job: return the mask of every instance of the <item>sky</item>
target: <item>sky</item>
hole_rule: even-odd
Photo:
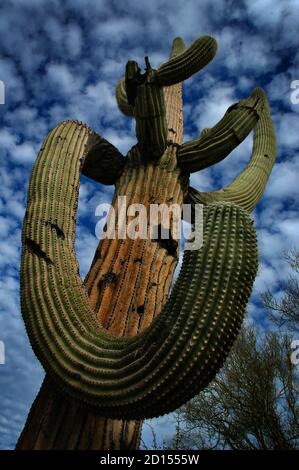
[[[42,142],[50,130],[64,119],[80,119],[116,146],[124,155],[136,141],[133,120],[121,114],[117,107],[114,92],[118,80],[123,75],[126,62],[130,59],[142,64],[147,54],[154,68],[168,59],[173,38],[180,35],[188,45],[202,34],[210,34],[218,40],[218,52],[212,63],[184,83],[185,141],[196,138],[202,128],[214,125],[232,103],[248,96],[257,85],[263,87],[268,95],[277,135],[278,151],[277,160],[263,198],[254,212],[259,242],[260,265],[248,309],[248,320],[266,329],[270,326],[260,302],[260,293],[269,288],[278,295],[289,272],[283,253],[298,246],[299,220],[297,209],[299,165],[299,105],[291,100],[291,83],[299,78],[299,0],[215,0],[152,0],[148,2],[133,0],[8,0],[0,3],[0,79],[5,87],[5,103],[0,105],[0,340],[5,346],[5,364],[0,364],[0,449],[13,449],[32,402],[41,384],[44,373],[29,344],[21,317],[19,302],[19,270],[21,246],[21,229],[26,203],[26,192],[31,170]],[[80,193],[76,248],[82,279],[87,272],[98,242],[95,233],[95,208],[100,202],[111,202],[113,187],[97,185],[82,176]],[[219,164],[192,175],[191,184],[199,190],[208,191],[222,188],[241,172],[250,158],[252,139],[251,134],[232,154]],[[171,434],[172,418],[168,416],[152,421],[159,442]],[[150,426],[144,425],[143,439],[147,446],[151,445]]]

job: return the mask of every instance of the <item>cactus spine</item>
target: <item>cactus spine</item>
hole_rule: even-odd
[[[110,144],[82,123],[67,121],[57,126],[49,135],[43,145],[33,171],[28,192],[28,204],[23,229],[23,248],[21,274],[21,290],[22,312],[32,347],[48,373],[48,377],[71,403],[84,405],[88,413],[96,413],[107,418],[134,419],[157,416],[175,409],[205,387],[223,364],[241,324],[257,268],[257,252],[255,231],[249,215],[238,200],[228,198],[224,200],[206,196],[204,214],[204,240],[202,249],[185,253],[180,274],[169,299],[167,295],[177,258],[177,249],[171,252],[154,240],[105,240],[100,243],[90,272],[83,286],[78,273],[78,264],[74,253],[75,221],[78,198],[80,171],[104,184],[116,184],[115,196],[127,195],[130,203],[183,203],[184,199],[193,203],[202,196],[187,185],[189,171],[197,171],[222,159],[255,127],[260,126],[255,135],[254,153],[264,151],[262,142],[265,136],[273,160],[275,151],[274,134],[265,96],[257,89],[250,98],[230,108],[224,117],[215,127],[204,132],[197,141],[182,144],[181,81],[198,71],[212,59],[216,51],[215,40],[205,36],[186,49],[181,39],[174,40],[171,60],[155,71],[148,66],[144,75],[132,62],[128,63],[126,76],[118,85],[116,94],[120,109],[135,118],[137,142],[125,158]],[[26,448],[26,438],[24,432],[18,448]],[[38,412],[36,406],[31,413],[33,422]]]

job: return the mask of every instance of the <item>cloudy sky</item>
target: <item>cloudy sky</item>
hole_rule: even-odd
[[[258,296],[267,287],[279,293],[281,282],[288,275],[283,256],[285,251],[296,246],[299,229],[299,218],[296,209],[299,187],[299,105],[291,102],[291,82],[299,79],[299,0],[216,0],[152,0],[147,2],[131,0],[7,0],[0,5],[0,79],[5,85],[5,104],[0,104],[0,163],[1,167],[0,198],[0,340],[6,344],[6,364],[0,366],[0,449],[13,448],[29,409],[43,379],[43,371],[30,349],[20,314],[19,293],[20,238],[29,175],[41,143],[47,134],[59,121],[70,118],[84,121],[116,146],[125,154],[135,141],[133,122],[118,111],[114,95],[115,85],[123,73],[126,61],[131,58],[143,64],[143,56],[148,55],[154,67],[167,60],[173,37],[181,35],[188,45],[201,34],[211,34],[218,40],[218,53],[213,62],[203,71],[184,83],[185,140],[196,137],[202,128],[214,125],[232,103],[249,95],[254,86],[263,86],[268,94],[277,132],[278,158],[265,194],[254,214],[258,232],[260,255],[260,268],[249,307],[248,318],[266,328],[268,324]],[[98,186],[82,178],[80,197],[77,249],[82,278],[86,273],[98,242],[94,233],[96,219],[93,211],[100,202],[111,202],[112,188]],[[199,190],[217,189],[230,182],[244,167],[250,156],[252,140],[250,135],[242,145],[220,164],[192,176],[191,184]],[[169,417],[154,422],[160,440],[169,433]],[[145,427],[144,439],[150,446],[150,431]]]

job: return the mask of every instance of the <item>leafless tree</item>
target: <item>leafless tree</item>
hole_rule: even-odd
[[[177,412],[177,417],[180,425],[175,434],[172,444],[175,448],[188,449],[294,449],[299,448],[299,421],[298,394],[296,390],[296,366],[290,361],[290,337],[273,333],[261,335],[252,327],[245,327],[241,333],[226,364],[218,376],[209,387]]]

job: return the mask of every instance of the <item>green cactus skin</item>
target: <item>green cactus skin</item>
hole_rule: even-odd
[[[178,83],[199,70],[212,59],[216,51],[216,42],[205,35],[187,49],[179,37],[174,42],[170,60],[156,71],[149,68],[141,80],[139,74],[136,88],[127,89],[124,79],[119,82],[116,95],[120,110],[136,119],[137,143],[125,158],[110,144],[82,123],[75,121],[62,122],[46,138],[33,169],[28,191],[28,202],[22,233],[21,294],[22,313],[33,349],[50,377],[65,394],[102,416],[125,419],[149,418],[170,412],[191,398],[209,383],[223,364],[240,328],[257,269],[257,246],[255,230],[248,211],[254,207],[263,192],[275,159],[275,136],[266,97],[261,89],[256,89],[250,98],[230,107],[222,120],[213,129],[204,129],[199,139],[182,145],[181,89]],[[120,174],[125,181],[124,192],[138,193],[138,167],[141,174],[155,175],[154,167],[173,177],[181,201],[204,204],[204,238],[201,250],[185,252],[181,271],[170,296],[159,314],[147,328],[136,336],[120,337],[107,332],[98,321],[81,281],[74,251],[76,215],[81,172],[105,184],[118,184]],[[251,160],[247,168],[228,188],[212,193],[201,193],[187,186],[188,173],[203,168],[221,160],[242,141],[254,126],[254,142]],[[129,70],[134,83],[134,73],[140,73],[132,61]],[[151,180],[155,193],[154,199],[160,194],[156,182]],[[131,166],[134,170],[134,180],[130,182]]]
[[[117,103],[119,108],[122,113],[129,117],[133,117],[134,115],[133,107],[128,103],[127,95],[126,92],[125,79],[123,76],[120,81],[118,83],[116,89],[116,93],[115,91]]]
[[[141,153],[148,159],[156,160],[161,157],[167,146],[167,137],[168,131],[166,117],[166,113],[164,96],[162,88],[155,86],[150,83],[145,83],[138,88],[138,92],[134,106],[134,116],[136,120],[136,135]]]
[[[209,204],[215,202],[232,202],[240,206],[249,211],[253,210],[262,196],[276,159],[276,143],[275,132],[266,95],[263,90],[259,88],[255,91],[263,98],[263,108],[259,114],[260,118],[257,125],[254,128],[254,137],[252,153],[250,160],[247,166],[243,171],[231,184],[224,188],[214,192],[200,192],[190,187],[185,203],[196,203]]]
[[[247,137],[250,132],[259,120],[259,112],[263,105],[263,98],[257,88],[247,100],[242,100],[229,108],[221,120],[212,128],[204,132],[199,139],[184,143],[178,150],[178,163],[185,172],[195,172],[217,163],[223,159]]]
[[[65,392],[83,403],[97,408],[100,413],[112,417],[132,418],[157,416],[175,409],[205,386],[222,364],[240,326],[257,268],[257,255],[255,231],[247,212],[232,204],[216,204],[207,207],[204,223],[204,244],[202,250],[186,252],[181,273],[169,300],[159,316],[145,332],[135,337],[120,338],[106,333],[96,320],[78,274],[78,265],[74,252],[75,217],[77,206],[81,163],[93,135],[91,130],[78,122],[65,122],[52,131],[46,140],[33,171],[28,196],[28,205],[24,222],[21,279],[21,298],[23,315],[33,349],[46,370]]]
[[[158,68],[153,77],[153,81],[161,86],[169,86],[186,80],[206,66],[214,57],[217,51],[217,43],[214,38],[207,36],[203,36],[192,43],[192,45],[181,53],[177,54],[167,62]],[[180,46],[175,46],[175,55],[178,49],[183,49],[182,43]],[[179,39],[176,39],[177,43],[179,43]]]

